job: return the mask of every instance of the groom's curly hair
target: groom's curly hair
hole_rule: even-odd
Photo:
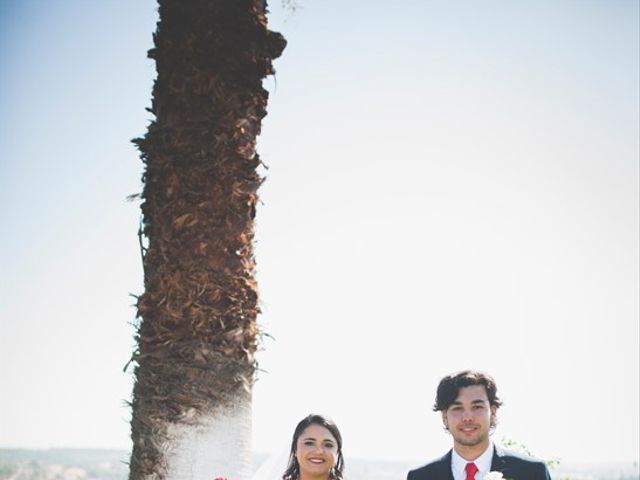
[[[502,402],[497,396],[497,387],[494,379],[489,375],[485,373],[473,370],[466,370],[443,377],[438,386],[435,402],[433,408],[434,411],[445,411],[457,400],[460,388],[479,385],[485,388],[490,405],[497,408],[501,406]]]

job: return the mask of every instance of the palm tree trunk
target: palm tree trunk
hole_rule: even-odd
[[[262,88],[262,78],[273,73],[272,60],[280,55],[286,43],[281,35],[268,30],[264,0],[159,0],[159,20],[150,57],[156,60],[157,78],[154,86],[151,112],[155,115],[144,138],[135,139],[145,166],[142,197],[143,232],[147,245],[143,250],[145,290],[138,300],[137,348],[132,358],[136,362],[132,409],[132,452],[129,479],[206,480],[218,476],[241,480],[249,475],[251,411],[251,387],[254,379],[257,336],[258,295],[254,278],[253,235],[257,190],[262,180],[256,170],[261,162],[254,148],[266,110],[268,92]]]

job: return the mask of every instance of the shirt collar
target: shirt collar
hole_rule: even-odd
[[[486,450],[478,457],[472,461],[478,469],[478,474],[476,474],[476,478],[482,479],[490,471],[493,458],[494,446],[491,441]],[[465,478],[465,474],[464,474],[467,463],[471,463],[471,461],[467,460],[462,457],[452,448],[451,467],[455,478]]]

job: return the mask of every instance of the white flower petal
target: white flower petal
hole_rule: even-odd
[[[484,480],[501,480],[504,478],[502,473],[497,471],[491,471],[493,472],[489,472],[484,478]]]

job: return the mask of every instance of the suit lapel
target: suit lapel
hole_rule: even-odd
[[[454,480],[452,469],[452,449],[440,460],[440,471],[438,479],[449,480]]]
[[[496,471],[501,472],[504,474],[509,473],[504,470],[506,466],[503,457],[505,454],[504,450],[500,447],[494,444],[494,450],[491,467],[491,471]]]

